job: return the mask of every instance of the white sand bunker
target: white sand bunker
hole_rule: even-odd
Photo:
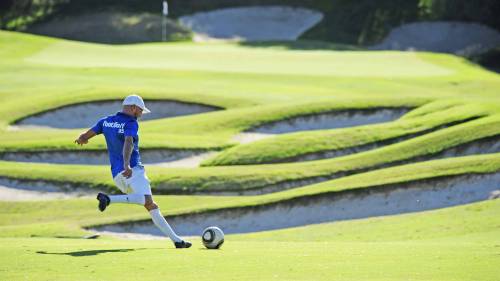
[[[195,41],[203,41],[213,39],[227,39],[251,41],[284,40],[296,40],[299,36],[322,20],[323,16],[321,12],[311,10],[302,8],[295,8],[284,6],[256,6],[252,7],[228,8],[207,12],[203,12],[179,18],[180,23],[195,32]]]
[[[160,160],[163,162],[158,162],[149,164],[149,166],[155,166],[175,168],[194,168],[199,167],[201,163],[205,160],[214,156],[218,152],[205,152],[207,153],[194,154],[190,156],[186,156],[182,158],[175,160],[168,161],[164,161],[164,159]]]
[[[162,14],[138,13],[130,13],[103,11],[103,12],[74,15],[70,17],[60,18],[39,24],[29,28],[28,32],[32,33],[81,41],[102,43],[119,44],[158,41],[162,40]],[[167,39],[189,38],[190,34],[189,30],[181,26],[175,21],[168,19],[166,24],[167,28]]]
[[[65,129],[82,128],[86,128],[91,126],[96,123],[99,118],[121,111],[122,107],[122,101],[100,101],[98,102],[90,102],[65,106],[24,118],[16,122],[14,128],[24,126],[28,128],[33,126],[59,128]],[[141,118],[142,121],[164,118],[195,114],[213,111],[221,109],[216,107],[198,104],[173,101],[166,101],[146,100],[145,103],[152,113],[144,114]]]
[[[238,142],[241,144],[245,144],[253,142],[271,137],[275,136],[273,135],[275,134],[258,133],[248,132],[244,132],[236,135],[231,139]]]
[[[84,189],[75,189],[68,186],[51,184],[38,181],[22,181],[0,178],[0,201],[25,201],[44,200],[65,199],[79,197],[79,198],[95,196],[96,192],[92,192]]]
[[[378,123],[393,121],[399,118],[410,110],[409,108],[371,108],[369,109],[360,109],[342,110],[317,114],[312,115],[298,116],[283,120],[270,122],[248,130],[244,133],[236,136],[234,139],[243,142],[249,142],[264,138],[274,134],[282,134],[302,131],[334,129],[343,128]]]
[[[311,115],[299,116],[283,120],[270,122],[248,130],[234,136],[233,140],[243,144],[249,143],[268,138],[277,134],[281,134],[313,130],[322,130],[344,128],[363,125],[393,121],[399,118],[412,109],[408,108],[373,108],[371,109],[355,109],[329,112]]]
[[[428,133],[439,130],[439,127],[434,129],[419,133],[382,141],[375,142],[357,146],[336,150],[329,150],[300,155],[286,159],[282,159],[278,162],[291,162],[310,161],[322,159],[334,158],[376,149],[389,145],[407,140]],[[421,157],[426,160],[454,157],[458,157],[471,155],[495,153],[500,152],[500,135],[497,136],[489,137],[462,144],[454,147],[449,148],[439,153],[429,156]]]
[[[103,165],[109,165],[109,157],[107,151],[92,151],[84,150],[82,151],[50,151],[16,152],[6,152],[0,153],[0,159],[8,161],[65,164]],[[215,152],[208,152],[204,150],[187,150],[159,149],[152,149],[148,150],[141,150],[141,162],[147,165],[157,165],[167,167],[182,167],[189,168],[198,167],[202,161],[214,155]]]
[[[474,23],[450,22],[418,22],[416,23],[406,24],[394,29],[382,43],[372,47],[372,49],[379,50],[413,50],[452,53],[467,56],[481,53],[495,47],[500,46],[500,32],[486,26]]]
[[[299,198],[276,203],[253,207],[232,208],[196,214],[176,216],[167,218],[179,234],[188,236],[197,235],[207,226],[216,225],[222,228],[226,234],[237,233],[243,233],[279,229],[321,223],[390,215],[429,210],[470,203],[488,199],[497,194],[500,187],[500,173],[481,175],[466,175],[433,179],[374,187],[368,189],[354,190]],[[96,231],[105,231],[109,234],[117,233],[123,237],[124,233],[144,234],[162,236],[158,229],[149,221],[109,225],[95,228]]]

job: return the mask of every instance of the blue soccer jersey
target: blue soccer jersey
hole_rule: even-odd
[[[132,168],[138,165],[142,165],[140,160],[139,147],[138,123],[137,118],[126,114],[122,112],[118,112],[114,115],[111,115],[100,119],[91,129],[93,131],[97,134],[104,134],[106,140],[110,163],[111,165],[111,170],[113,178],[123,170],[124,161],[123,158],[123,149],[125,136],[132,136],[134,145],[130,160],[130,165]]]

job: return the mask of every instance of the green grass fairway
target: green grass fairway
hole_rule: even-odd
[[[436,154],[500,137],[500,76],[457,56],[442,54],[414,52],[375,52],[331,44],[331,48],[294,50],[272,44],[204,43],[161,43],[112,46],[69,41],[0,30],[0,178],[2,182],[16,181],[84,188],[92,192],[102,191],[117,192],[106,165],[51,164],[43,162],[18,162],[6,159],[6,153],[21,153],[106,151],[105,141],[100,135],[81,148],[72,142],[84,129],[27,128],[15,125],[20,119],[76,103],[118,100],[131,93],[139,93],[146,100],[170,100],[216,106],[220,111],[140,122],[141,149],[197,150],[217,152],[195,168],[146,167],[156,201],[165,216],[181,215],[236,208],[256,209],[266,205],[347,193],[369,193],[379,188],[460,176],[500,173],[500,151],[465,153],[461,151],[442,159],[431,158]],[[92,233],[89,228],[110,224],[149,221],[149,215],[142,206],[112,205],[103,213],[98,212],[94,197],[53,200],[15,201],[4,197],[0,204],[0,280],[327,280],[378,281],[387,280],[498,281],[500,273],[500,199],[429,211],[321,224],[263,232],[228,235],[221,251],[204,250],[199,237],[191,237],[193,248],[177,251],[169,240],[127,240],[105,235],[93,240],[82,238]],[[388,122],[338,129],[292,132],[245,144],[239,143],[234,136],[268,123],[300,116],[332,112],[370,110],[379,108],[410,109],[402,118]],[[349,149],[367,145],[377,146],[371,149],[338,157],[306,161],[295,161],[306,155]],[[300,40],[302,46],[316,43]]]
[[[500,271],[497,265],[500,261],[500,229],[499,224],[500,200],[486,202],[423,213],[327,224],[247,235],[229,235],[220,251],[205,250],[197,238],[191,250],[175,250],[167,240],[149,241],[107,239],[90,240],[53,238],[0,238],[0,261],[2,265],[0,276],[4,280],[157,280],[161,279],[176,280],[200,280],[201,277],[224,280],[444,280],[496,280]]]
[[[125,47],[112,47],[69,42],[63,42],[52,45],[41,52],[27,58],[28,62],[69,67],[98,67],[188,70],[224,72],[270,74],[280,74],[313,76],[368,77],[385,77],[389,76],[402,77],[413,77],[444,76],[453,74],[452,70],[430,63],[416,55],[397,52],[379,52],[375,54],[368,52],[292,51],[279,52],[267,49],[246,47],[230,44],[210,44],[194,45],[190,43],[178,43],[165,46],[158,44],[153,44]],[[383,64],[384,72],[373,71]],[[412,68],[404,67],[408,64],[412,64]],[[241,52],[245,52],[245,56],[241,57]],[[135,53],[132,58],[129,53]],[[190,55],[190,60],[184,59]],[[60,57],[59,61],[53,58]],[[226,62],[221,64],[221,59]]]

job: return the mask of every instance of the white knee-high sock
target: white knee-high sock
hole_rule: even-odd
[[[183,240],[178,236],[177,236],[168,223],[162,215],[159,209],[154,209],[150,211],[149,212],[155,225],[167,236],[173,241],[176,242],[180,242]]]
[[[145,199],[144,195],[138,194],[129,194],[125,195],[111,195],[109,196],[111,204],[116,203],[136,204],[140,205],[144,205],[145,203]]]

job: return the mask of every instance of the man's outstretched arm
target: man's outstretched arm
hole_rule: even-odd
[[[82,145],[87,144],[89,139],[97,135],[92,129],[89,129],[88,131],[80,135],[75,141],[76,144]]]

